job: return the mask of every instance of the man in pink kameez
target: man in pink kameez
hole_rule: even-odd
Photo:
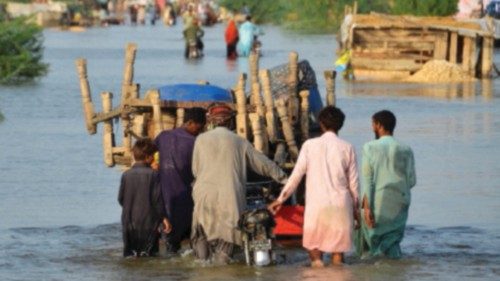
[[[322,253],[332,253],[332,264],[338,265],[343,263],[343,253],[350,251],[353,243],[353,233],[354,221],[358,219],[357,211],[358,197],[358,176],[355,151],[351,144],[341,139],[337,135],[343,124],[345,116],[341,110],[332,106],[328,106],[319,113],[319,121],[323,134],[319,137],[308,140],[303,144],[296,164],[292,173],[277,200],[270,204],[269,209],[274,213],[279,210],[284,201],[291,196],[296,189],[304,175],[306,175],[306,197],[303,232],[303,247],[307,249],[310,257],[312,267],[323,267]]]

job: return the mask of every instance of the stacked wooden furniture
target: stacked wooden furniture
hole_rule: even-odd
[[[292,168],[297,158],[300,146],[310,135],[310,127],[312,120],[308,100],[309,92],[305,90],[298,92],[297,88],[298,78],[298,53],[292,52],[289,57],[288,68],[288,89],[290,93],[286,99],[274,99],[272,90],[269,70],[264,69],[260,70],[257,56],[250,56],[250,68],[249,75],[242,73],[235,87],[229,90],[232,94],[231,102],[225,102],[236,111],[236,133],[252,142],[256,149],[264,153],[283,167]],[[102,106],[102,112],[96,112],[92,100],[85,59],[77,59],[76,64],[79,76],[83,109],[87,131],[91,135],[97,133],[97,123],[103,123],[103,145],[104,161],[107,166],[121,165],[128,166],[132,165],[131,149],[134,139],[146,137],[154,138],[163,130],[167,130],[183,125],[184,109],[194,107],[207,107],[211,102],[165,100],[160,98],[159,89],[153,89],[146,91],[144,98],[140,98],[140,85],[133,82],[135,56],[137,48],[135,44],[128,44],[126,49],[125,62],[121,92],[120,105],[113,107],[112,102],[112,92],[101,92]],[[334,84],[335,73],[327,70],[324,75],[327,80],[327,98],[328,104],[335,104]],[[114,134],[114,120],[119,120],[122,133],[121,144],[118,144]],[[250,93],[245,92],[247,82],[249,83]]]

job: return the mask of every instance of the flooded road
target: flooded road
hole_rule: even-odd
[[[45,30],[45,60],[51,65],[49,74],[38,82],[20,87],[0,87],[0,111],[4,117],[0,125],[0,279],[5,280],[236,280],[457,280],[491,280],[500,278],[500,151],[500,80],[454,85],[397,84],[337,81],[337,103],[348,116],[340,135],[354,144],[359,153],[364,142],[373,139],[370,117],[379,109],[391,109],[399,119],[394,136],[413,147],[417,168],[417,185],[413,190],[408,230],[402,245],[405,256],[400,262],[383,260],[362,262],[350,258],[347,267],[313,270],[307,267],[307,257],[302,249],[280,249],[279,265],[267,268],[248,268],[240,262],[227,267],[213,267],[197,264],[190,255],[168,259],[122,260],[121,255],[120,208],[116,200],[121,171],[117,168],[109,169],[103,164],[100,132],[94,136],[87,136],[82,115],[79,88],[74,59],[81,57],[87,58],[90,84],[96,109],[100,109],[99,92],[108,91],[115,93],[115,105],[119,99],[125,44],[136,41],[138,48],[134,80],[141,84],[141,95],[145,90],[168,84],[204,80],[223,87],[233,87],[240,71],[247,72],[248,66],[245,58],[234,62],[226,62],[222,26],[205,29],[205,58],[194,62],[184,60],[181,27],[166,28],[162,26],[95,28],[79,34]],[[332,35],[304,35],[290,34],[274,27],[264,27],[262,68],[269,68],[286,62],[290,51],[298,51],[300,59],[307,59],[316,71],[320,89],[324,93],[323,71],[332,68],[336,43]],[[500,63],[500,55],[497,51],[495,58]]]

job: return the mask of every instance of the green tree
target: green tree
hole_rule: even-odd
[[[458,0],[394,0],[394,4],[391,13],[400,15],[405,14],[421,16],[447,16],[452,15],[457,12],[458,6]]]
[[[30,22],[29,18],[22,17],[10,20],[3,17],[0,18],[0,84],[15,84],[30,81],[37,77],[45,75],[49,66],[42,62],[43,48],[43,42],[42,29],[35,24]]]
[[[220,4],[230,10],[236,12],[240,12],[245,6],[249,9],[252,16],[255,21],[260,23],[264,22],[279,23],[283,19],[286,12],[286,1],[280,0],[221,0]]]
[[[371,12],[386,13],[390,12],[390,7],[388,1],[386,0],[358,0],[358,13],[365,14],[367,14]]]

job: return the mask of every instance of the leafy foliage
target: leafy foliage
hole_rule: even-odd
[[[286,26],[293,29],[309,32],[329,32],[337,30],[343,18],[343,14],[345,5],[353,6],[354,0],[220,0],[221,5],[233,11],[241,11],[244,6],[248,7],[254,19],[259,22],[282,23]],[[375,12],[393,14],[408,14],[422,16],[445,16],[453,14],[457,11],[457,0],[358,0],[358,13],[365,13]]]
[[[392,13],[397,14],[407,14],[421,16],[448,16],[453,14],[457,12],[458,6],[458,0],[394,0],[394,5],[392,9]]]
[[[0,84],[16,84],[30,81],[37,77],[45,75],[48,69],[48,65],[42,62],[43,48],[43,42],[42,29],[35,24],[30,22],[29,18],[22,17],[10,20],[0,17]]]

